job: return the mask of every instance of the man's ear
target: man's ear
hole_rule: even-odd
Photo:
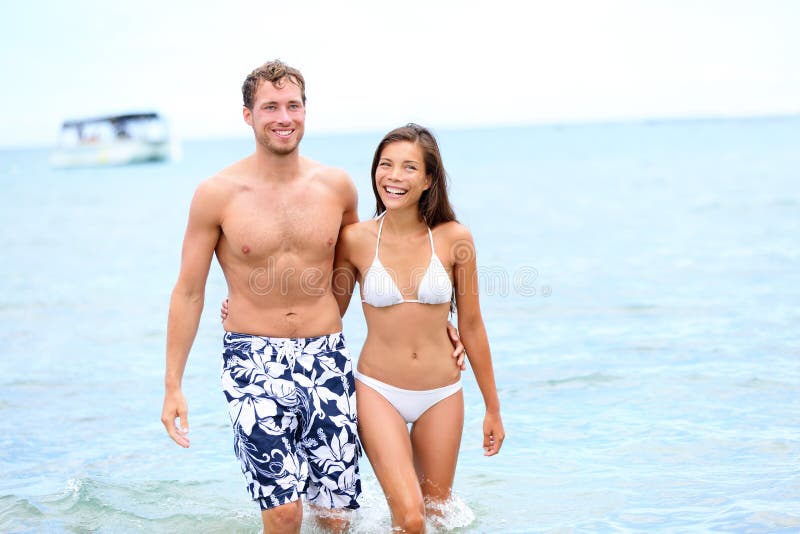
[[[243,106],[243,117],[245,122],[252,127],[253,125],[252,114],[252,110],[250,110],[247,106]]]

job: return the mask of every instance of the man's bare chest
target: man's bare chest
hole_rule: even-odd
[[[294,254],[312,259],[319,256],[326,257],[330,255],[336,242],[342,219],[342,206],[331,196],[310,194],[274,195],[251,195],[240,195],[227,206],[222,223],[222,231],[232,253],[254,259],[261,259],[271,256],[285,254]]]

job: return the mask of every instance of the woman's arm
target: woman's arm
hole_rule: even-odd
[[[450,246],[454,263],[454,272],[458,325],[462,341],[466,349],[468,358],[484,400],[486,411],[483,427],[484,438],[483,443],[485,455],[490,456],[498,453],[502,445],[505,435],[500,414],[500,404],[495,381],[488,339],[480,310],[476,256],[474,242],[470,233],[465,227],[459,225]]]

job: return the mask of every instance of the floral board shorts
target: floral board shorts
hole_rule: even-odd
[[[351,358],[341,333],[309,338],[273,338],[226,332],[224,338],[223,368],[221,380],[233,427],[235,453],[240,462],[252,498],[258,501],[263,510],[298,500],[304,493],[308,502],[327,508],[357,508],[361,487],[358,465],[361,449],[357,434],[356,401]]]

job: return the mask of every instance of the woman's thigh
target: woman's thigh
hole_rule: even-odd
[[[415,471],[410,439],[406,423],[393,406],[382,396],[374,390],[356,380],[356,391],[358,415],[358,429],[361,442],[384,492],[394,517],[397,513],[406,513],[409,509],[422,508],[422,495]]]
[[[449,498],[453,482],[461,439],[463,428],[464,409],[463,390],[459,391],[437,403],[420,416],[413,425],[411,435],[414,463],[423,495],[427,498],[441,500]]]

